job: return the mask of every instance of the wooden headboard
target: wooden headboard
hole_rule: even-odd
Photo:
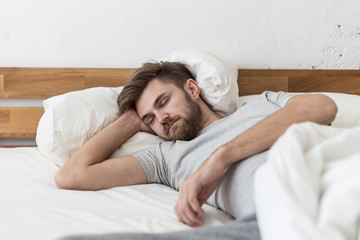
[[[124,85],[135,69],[116,68],[118,69],[90,68],[0,68],[0,99],[44,99],[67,92],[102,86],[107,87],[115,87]],[[335,92],[355,94],[360,95],[360,70],[268,70],[246,69],[239,69],[238,82],[240,96],[258,94],[266,90],[278,91],[301,92]],[[38,123],[44,111],[42,107],[0,107],[0,138],[35,138]]]

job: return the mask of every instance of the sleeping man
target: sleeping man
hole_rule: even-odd
[[[253,177],[256,170],[266,159],[267,151],[272,145],[291,124],[307,121],[311,121],[321,124],[329,124],[334,120],[337,110],[335,103],[329,98],[320,94],[295,95],[287,93],[265,92],[227,117],[221,117],[201,98],[199,85],[185,64],[173,62],[160,63],[146,63],[132,75],[118,98],[120,117],[99,132],[85,143],[66,163],[56,174],[55,179],[58,187],[68,189],[95,190],[127,185],[151,183],[163,183],[179,191],[179,197],[175,207],[175,211],[179,221],[191,226],[200,226],[204,223],[201,216],[205,213],[201,206],[206,202],[232,215],[236,220],[229,224],[219,227],[205,227],[186,232],[171,234],[153,234],[146,239],[196,239],[203,237],[210,239],[255,239],[260,238],[256,222],[253,189]],[[139,131],[150,132],[168,140],[132,155],[111,159],[107,158],[128,139]],[[107,239],[127,239],[125,235],[120,234]],[[145,235],[133,234],[131,239],[139,239]]]

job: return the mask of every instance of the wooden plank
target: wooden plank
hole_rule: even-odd
[[[0,138],[35,138],[37,129],[38,123],[45,110],[41,107],[0,107]]]
[[[92,87],[116,87],[124,85],[134,69],[88,68],[0,68],[0,76],[2,76],[3,84],[3,89],[1,89],[1,80],[0,83],[0,98],[45,99],[57,95],[72,91],[81,90]]]
[[[3,92],[4,90],[4,75],[2,74],[0,74],[0,92]]]
[[[352,94],[360,94],[360,77],[342,77],[340,78],[336,76],[315,76],[309,79],[296,78],[290,79],[289,84],[289,91],[298,92],[307,92],[311,91],[320,92],[338,92]]]
[[[239,69],[238,76],[239,94],[240,96],[254,94],[259,94],[265,90],[297,92],[335,92],[352,94],[356,94],[360,95],[360,70],[271,70],[249,69]]]
[[[257,94],[261,93],[267,90],[278,91],[287,91],[288,89],[288,77],[278,76],[280,77],[272,76],[239,76],[238,86],[239,88],[239,96],[241,96]]]

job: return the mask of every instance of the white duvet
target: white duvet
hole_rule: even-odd
[[[276,143],[270,151],[267,163],[260,167],[256,174],[255,190],[258,219],[263,240],[327,240],[360,239],[359,231],[360,217],[360,127],[345,129],[322,126],[312,123],[303,123],[290,127],[287,131]]]
[[[26,239],[49,240],[72,234],[108,233],[119,232],[160,232],[191,229],[178,221],[173,209],[177,200],[178,192],[166,186],[155,184],[121,187],[100,191],[83,191],[61,190],[56,188],[53,177],[58,167],[39,153],[38,148],[18,148],[14,149],[0,149],[0,239],[9,240],[22,240]],[[205,204],[206,215],[204,220],[206,225],[220,225],[231,221],[229,217],[222,212]]]

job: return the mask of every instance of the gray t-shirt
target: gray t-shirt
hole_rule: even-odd
[[[293,94],[281,92],[264,92],[229,116],[216,121],[202,129],[194,139],[190,141],[168,141],[160,143],[152,147],[136,153],[133,155],[141,164],[145,172],[148,183],[162,183],[178,190],[179,185],[194,173],[207,158],[220,146],[228,142],[271,114],[283,107]],[[267,152],[263,152],[250,157],[238,163],[233,164],[225,173],[219,185],[207,201],[207,203],[224,211],[236,218],[240,218],[255,212],[253,189],[253,175],[258,166],[266,160]]]

